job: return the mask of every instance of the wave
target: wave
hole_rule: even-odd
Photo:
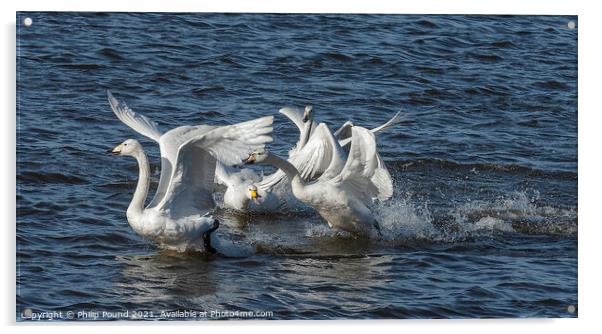
[[[68,69],[90,70],[97,70],[106,68],[106,65],[101,64],[87,63],[72,64],[68,63],[63,63],[65,64],[57,64],[56,66]]]
[[[500,41],[493,42],[489,45],[496,47],[497,48],[515,48],[516,46],[513,42],[506,40],[502,40]]]
[[[64,184],[85,184],[89,181],[73,175],[68,175],[59,173],[55,173],[49,172],[50,173],[34,172],[22,172],[17,175],[17,181],[25,183]]]
[[[125,59],[119,52],[114,49],[106,47],[99,50],[98,53],[101,56],[103,56],[113,60],[123,60]]]
[[[482,62],[486,62],[489,63],[494,62],[498,62],[504,60],[502,57],[494,54],[485,54],[473,52],[468,52],[466,55],[471,58],[473,58]]]
[[[405,170],[409,168],[422,168],[430,166],[438,167],[442,169],[455,170],[467,170],[490,171],[507,172],[526,175],[529,176],[539,176],[567,180],[577,180],[578,176],[577,172],[554,170],[543,170],[526,166],[514,164],[482,163],[463,163],[447,160],[424,158],[426,159],[387,161],[388,166],[396,170]]]
[[[566,90],[569,88],[567,84],[558,81],[552,80],[548,80],[550,81],[540,81],[535,83],[534,85],[540,88],[556,90]]]
[[[212,87],[200,87],[192,89],[192,93],[198,96],[201,96],[213,93],[226,91],[224,90],[226,89],[222,86],[216,86]]]

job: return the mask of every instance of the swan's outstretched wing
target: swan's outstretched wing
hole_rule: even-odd
[[[270,192],[282,182],[286,179],[286,175],[282,170],[278,169],[277,171],[269,175],[264,177],[260,182],[256,183],[257,188],[262,190],[266,192]]]
[[[292,157],[288,161],[295,166],[304,180],[309,182],[319,176],[320,179],[329,179],[339,174],[345,163],[345,154],[340,147],[328,127],[325,123],[321,123],[316,128],[306,145]],[[286,178],[286,174],[280,170],[262,180],[257,187],[266,191],[270,191],[274,187]]]
[[[300,132],[303,132],[304,129],[303,114],[299,109],[290,107],[284,107],[279,110],[279,112],[287,117],[298,127]]]
[[[340,174],[333,180],[340,183],[348,194],[357,198],[366,204],[370,203],[372,199],[378,197],[379,190],[372,180],[376,166],[374,162],[376,154],[376,144],[374,134],[365,128],[354,126],[352,129],[352,140],[349,155],[344,167]]]
[[[137,132],[157,142],[158,142],[162,134],[158,129],[157,124],[141,114],[135,112],[131,109],[123,102],[119,102],[108,89],[107,91],[108,101],[115,115],[124,123]]]
[[[123,102],[118,101],[108,89],[107,91],[108,101],[115,115],[125,124],[137,132],[159,143],[161,151],[161,175],[158,187],[153,198],[147,207],[155,207],[164,196],[170,179],[173,172],[173,167],[175,163],[178,148],[180,144],[177,139],[176,133],[187,130],[184,127],[169,131],[164,136],[158,129],[156,123],[141,114],[137,113],[132,110]]]
[[[403,118],[399,115],[401,115],[401,111],[398,111],[390,120],[378,127],[371,129],[370,131],[376,135],[377,134],[403,121]]]
[[[325,123],[319,124],[310,140],[301,152],[306,155],[311,155],[311,158],[307,159],[307,166],[302,165],[304,173],[309,173],[313,176],[321,173],[320,180],[328,180],[333,178],[341,172],[345,164],[346,154],[340,146],[330,130]]]
[[[247,159],[250,153],[260,151],[264,149],[265,144],[273,140],[269,135],[272,131],[273,116],[268,116],[253,120],[232,125],[217,127],[208,132],[203,127],[199,130],[194,130],[187,134],[191,139],[185,142],[184,145],[188,144],[199,145],[213,154],[219,161],[228,166],[240,164],[242,160]]]
[[[190,138],[181,144],[177,152],[176,163],[166,190],[165,195],[157,205],[158,210],[170,210],[173,216],[191,214],[210,209],[214,207],[214,202],[212,196],[216,165],[217,160],[227,165],[239,164],[243,159],[247,158],[251,152],[263,150],[265,144],[273,139],[268,135],[272,130],[273,117],[269,116],[246,122],[214,128],[208,131],[206,127],[187,132],[185,137]]]
[[[378,190],[376,194],[372,194],[372,196],[381,200],[389,199],[393,194],[393,185],[391,176],[384,162],[376,150],[375,131],[366,129],[358,126],[352,126],[353,140],[357,145],[352,144],[349,155],[352,159],[360,155],[365,164],[363,168],[363,175],[370,178],[371,182]]]
[[[229,187],[233,185],[233,181],[231,178],[231,171],[227,170],[226,166],[223,165],[223,164],[218,161],[216,164],[215,174],[215,178],[214,182],[218,184],[225,185],[223,186]]]
[[[239,170],[234,167],[226,166],[217,160],[216,167],[215,183],[225,185],[223,186],[229,187],[238,185],[242,183],[254,183],[260,181],[260,177],[253,171],[247,168],[241,169]]]
[[[340,141],[346,139],[351,138],[352,134],[351,129],[353,127],[353,123],[350,121],[346,121],[334,134],[334,136]]]
[[[378,200],[384,200],[389,199],[393,194],[393,184],[391,176],[384,162],[381,158],[379,154],[375,154],[375,159],[372,160],[372,163],[376,165],[374,172],[374,174],[371,179],[374,184],[378,189]]]
[[[351,129],[354,125],[351,122],[347,121],[340,129],[335,132],[335,137],[339,140],[339,144],[344,148],[351,143]],[[370,130],[375,135],[381,132],[386,130],[395,125],[404,121],[404,120],[401,116],[401,111],[399,111],[389,120],[383,124],[377,127]]]
[[[295,156],[305,145],[309,139],[313,134],[316,128],[316,124],[313,120],[303,121],[303,113],[297,108],[286,107],[279,110],[279,112],[287,117],[298,127],[299,131],[299,139],[296,146],[289,151],[289,157]],[[309,129],[307,126],[309,123]]]

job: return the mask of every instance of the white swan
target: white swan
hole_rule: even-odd
[[[135,157],[139,166],[139,179],[131,202],[127,210],[127,220],[134,231],[140,235],[170,249],[183,250],[190,248],[198,250],[201,245],[210,253],[216,253],[213,243],[219,252],[220,241],[210,234],[219,227],[219,222],[208,214],[214,206],[212,194],[216,162],[216,158],[226,164],[237,164],[252,151],[263,148],[266,143],[271,141],[269,134],[272,130],[273,117],[266,117],[233,125],[219,127],[206,125],[192,126],[182,126],[161,134],[154,122],[128,108],[124,103],[120,103],[108,92],[109,103],[116,116],[127,125],[139,133],[159,143],[161,154],[161,176],[155,196],[145,209],[144,204],[149,188],[149,162],[140,143],[130,138],[110,151],[114,154]]]
[[[393,192],[392,185],[392,179],[388,170],[384,162],[378,153],[373,156],[371,164],[375,165],[375,172],[372,180],[379,190],[379,197],[384,198],[390,198]],[[298,126],[300,133],[302,138],[308,132],[312,132],[314,128],[313,109],[309,109],[309,122],[313,123],[308,127],[307,121],[308,112],[307,107],[302,117],[300,112],[294,108],[284,108],[280,111]],[[356,127],[351,121],[346,121],[334,134],[339,144],[343,149],[342,151],[333,151],[343,155],[339,157],[324,156],[329,161],[331,159],[346,159],[346,154],[348,153],[352,135],[351,128]],[[376,135],[405,120],[401,116],[401,111],[399,111],[389,120],[383,124],[368,131]],[[289,152],[289,156],[295,157],[300,161],[306,161],[313,157],[312,150],[302,150],[298,144],[296,150]],[[324,172],[326,167],[322,164],[312,164],[312,172],[318,175]],[[273,183],[281,181],[274,178],[270,181]],[[313,133],[309,135],[311,140]],[[277,177],[283,177],[280,173]],[[305,178],[306,182],[311,179]],[[301,145],[304,142],[300,141]]]
[[[279,168],[284,171],[291,182],[292,191],[295,197],[301,201],[315,208],[331,227],[335,227],[349,232],[356,235],[371,235],[374,230],[380,233],[380,228],[370,209],[373,199],[379,197],[379,190],[372,180],[375,168],[372,162],[376,153],[376,146],[374,134],[366,129],[358,127],[352,127],[352,140],[349,156],[342,170],[336,176],[329,178],[322,176],[312,183],[306,183],[301,175],[293,164],[266,151],[253,153],[247,158],[246,163],[255,163],[270,164]],[[337,141],[332,136],[331,141]]]

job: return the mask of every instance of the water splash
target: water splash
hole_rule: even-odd
[[[496,234],[505,233],[548,234],[575,235],[577,231],[577,210],[572,208],[560,208],[547,205],[538,205],[539,193],[535,192],[520,191],[503,196],[491,201],[481,200],[472,200],[443,212],[433,213],[427,202],[417,203],[409,198],[395,198],[388,202],[377,205],[374,210],[380,225],[383,240],[391,241],[427,240],[437,242],[455,242],[477,237],[490,237]]]
[[[407,199],[394,199],[394,200],[377,205],[374,210],[376,217],[381,229],[382,237],[385,241],[416,239],[424,239],[431,240],[440,233],[432,223],[433,219],[426,202],[421,208],[413,204]]]
[[[533,234],[555,234],[572,235],[577,233],[577,210],[573,208],[566,208],[537,204],[540,198],[539,192],[518,191],[504,196],[499,196],[496,200],[490,201],[476,200],[468,202],[454,209],[450,213],[456,224],[467,231],[491,231],[514,232]]]

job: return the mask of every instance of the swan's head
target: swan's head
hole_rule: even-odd
[[[303,116],[303,122],[307,122],[308,121],[313,120],[313,108],[311,105],[307,105],[305,108]]]
[[[243,160],[243,163],[248,164],[261,163],[265,161],[268,157],[270,152],[266,151],[262,151],[264,152],[257,152],[251,153],[247,159]]]
[[[133,139],[127,139],[122,143],[117,146],[113,149],[112,149],[110,153],[114,155],[131,156],[133,156],[135,152],[139,151],[141,149],[141,145],[137,140]]]
[[[257,187],[254,185],[250,185],[248,186],[248,190],[249,198],[253,200],[254,200],[261,197],[258,193]]]

